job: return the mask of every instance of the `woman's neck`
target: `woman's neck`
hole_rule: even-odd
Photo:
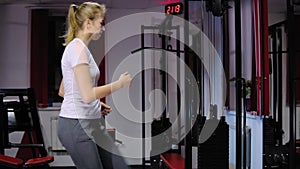
[[[84,32],[80,31],[76,34],[76,38],[78,38],[82,40],[86,45],[87,47],[89,43],[91,38],[91,35],[90,35],[86,33],[82,33]]]

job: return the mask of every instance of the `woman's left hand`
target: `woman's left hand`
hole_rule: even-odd
[[[100,102],[101,104],[101,114],[104,116],[108,115],[112,110],[110,106],[102,102]]]

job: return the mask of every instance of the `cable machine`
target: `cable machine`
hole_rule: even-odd
[[[178,65],[177,68],[177,81],[183,80],[185,84],[185,114],[185,128],[188,129],[192,128],[192,131],[187,130],[183,141],[178,143],[178,149],[174,154],[171,148],[171,142],[165,140],[170,140],[170,134],[166,134],[166,139],[160,141],[160,145],[157,147],[155,143],[152,146],[152,154],[156,154],[155,150],[155,146],[159,149],[163,147],[171,150],[168,154],[157,156],[151,156],[150,161],[145,159],[145,114],[145,71],[143,71],[141,76],[142,90],[142,140],[142,158],[143,169],[147,163],[151,163],[151,167],[158,168],[161,164],[161,159],[168,161],[169,160],[174,160],[167,164],[169,165],[173,162],[177,164],[176,168],[192,168],[192,146],[198,146],[198,160],[202,165],[198,165],[199,169],[213,166],[217,169],[224,169],[224,165],[229,167],[229,127],[225,121],[225,117],[220,117],[220,120],[217,119],[217,106],[211,104],[211,117],[207,120],[203,114],[195,114],[195,112],[203,111],[203,92],[203,67],[200,60],[195,59],[195,56],[188,45],[184,45],[184,50],[180,51],[180,41],[177,40],[175,50],[169,47],[166,41],[167,36],[161,35],[161,48],[145,46],[145,33],[149,30],[159,30],[163,35],[168,31],[176,30],[176,38],[180,40],[180,26],[172,26],[172,15],[166,15],[165,20],[158,26],[147,26],[143,25],[141,28],[141,48],[131,52],[134,53],[141,50],[141,60],[142,70],[145,68],[145,56],[144,49],[157,50],[163,50],[161,64],[163,66],[167,66],[167,60],[165,60],[165,51],[175,52],[178,58],[182,52],[184,55],[184,62],[189,65],[197,81],[197,85],[193,86],[186,77],[182,79],[180,76],[180,70]],[[199,135],[205,123],[211,123],[219,123],[219,124],[215,132],[211,134],[217,137],[214,137],[204,144],[199,144]],[[166,109],[159,120],[154,120],[151,127],[151,134],[154,136],[166,130],[171,125],[169,120],[166,116]],[[207,9],[217,16],[222,16],[228,7],[226,1],[207,1]],[[189,20],[189,0],[184,0],[179,9],[183,7],[183,11],[185,22],[183,28],[184,42],[189,42],[190,40],[189,36],[190,34],[188,22]],[[168,93],[168,82],[164,72],[161,75],[162,84],[161,88],[163,92]],[[200,103],[196,103],[193,100],[195,93],[194,87],[201,91]],[[219,158],[217,158],[208,162],[207,159],[215,156],[217,154],[209,153],[212,148],[216,148],[217,145],[221,146],[212,152],[218,152]],[[166,5],[166,11],[171,8],[181,3]],[[173,10],[177,14],[182,12],[181,10]],[[178,128],[181,129],[180,119],[178,121]],[[184,152],[180,152],[181,146],[184,146]],[[196,43],[198,42],[197,38],[192,40]],[[178,96],[178,101],[176,102],[180,103],[180,96]],[[181,135],[179,129],[178,134],[179,139]],[[194,126],[191,125],[195,120],[196,122]],[[200,110],[196,105],[201,105]],[[182,158],[181,153],[186,158]],[[167,103],[167,110],[169,105],[168,103]],[[154,142],[158,140],[152,140]],[[222,151],[219,150],[221,147]]]
[[[269,168],[292,169],[297,168],[299,164],[297,158],[299,157],[296,150],[299,148],[299,144],[297,144],[296,135],[297,128],[296,123],[297,116],[296,111],[297,101],[299,98],[296,88],[300,78],[296,66],[299,53],[296,48],[298,32],[299,26],[298,22],[300,17],[296,14],[295,7],[300,4],[300,1],[296,0],[287,0],[287,20],[276,24],[269,27],[269,36],[271,40],[271,49],[270,54],[272,61],[273,88],[273,117],[265,118],[264,121],[264,168]],[[283,104],[282,106],[284,90],[282,92],[283,80],[283,68],[282,61],[285,59],[284,54],[286,54],[287,68],[288,75],[286,80],[288,92],[287,98],[289,107],[289,141],[287,144],[283,144],[283,126],[282,122],[283,118]],[[283,30],[285,30],[287,41],[287,50],[283,52],[282,48],[284,42],[282,38],[283,34]]]
[[[180,57],[180,53],[183,53],[180,50],[180,43],[179,38],[180,34],[180,30],[179,26],[172,26],[172,15],[166,15],[166,17],[159,26],[148,26],[142,25],[141,30],[141,48],[133,51],[130,53],[134,53],[140,51],[141,51],[141,56],[142,74],[141,76],[142,86],[142,140],[143,138],[142,145],[142,164],[145,169],[145,165],[150,163],[152,167],[158,168],[160,164],[160,159],[159,155],[153,155],[162,150],[167,150],[171,149],[171,134],[169,131],[162,140],[152,139],[152,144],[151,156],[150,161],[145,159],[145,129],[146,131],[145,124],[145,73],[145,56],[144,49],[155,50],[161,50],[162,52],[161,62],[162,70],[166,70],[168,65],[166,57],[166,51],[173,52],[175,53],[177,57]],[[167,107],[164,110],[161,117],[153,121],[151,125],[151,135],[152,137],[160,134],[164,132],[172,125],[169,120],[167,116],[168,102],[166,99],[165,102]],[[149,47],[145,46],[145,34],[147,34],[147,30],[154,30],[159,31],[159,36],[161,39],[161,48],[153,47]],[[167,84],[168,86],[168,81],[166,72],[160,70],[161,80],[161,89],[164,93],[168,94]],[[172,46],[167,44],[166,40],[170,38],[166,36],[167,33],[171,33],[175,30],[177,39],[176,42],[176,49],[172,49]],[[179,64],[177,60],[177,80],[180,81],[180,77],[179,75],[180,73]],[[177,98],[180,104],[180,95],[178,94]],[[178,131],[178,137],[182,134]],[[178,124],[180,127],[180,120],[178,120]],[[180,93],[179,89],[177,89],[177,93]]]
[[[296,84],[300,79],[300,77],[295,77],[297,76],[295,72],[296,70],[296,56],[299,57],[298,51],[296,50],[296,46],[297,42],[295,36],[297,34],[295,26],[296,25],[295,12],[295,5],[300,5],[300,4],[299,0],[287,0],[287,24],[288,30],[287,28],[288,40],[288,58],[289,74],[288,78],[289,86],[289,96],[290,124],[290,131],[289,152],[289,169],[293,169],[296,168],[296,116],[297,118],[296,111]]]

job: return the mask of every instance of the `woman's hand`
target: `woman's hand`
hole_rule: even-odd
[[[121,87],[129,87],[131,83],[132,79],[130,74],[128,72],[124,72],[126,73],[121,74],[119,78],[119,81],[121,85]]]
[[[101,104],[101,114],[104,116],[108,115],[112,110],[110,106],[102,102],[100,102]]]

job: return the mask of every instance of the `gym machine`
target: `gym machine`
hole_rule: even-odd
[[[273,76],[272,80],[273,86],[273,108],[271,116],[264,116],[263,119],[263,168],[269,169],[270,168],[275,168],[288,169],[289,165],[289,158],[288,145],[283,143],[283,136],[284,132],[282,126],[282,120],[283,122],[282,113],[282,96],[283,92],[282,88],[283,84],[282,75],[283,68],[282,67],[283,53],[286,53],[286,51],[282,51],[282,30],[286,22],[281,22],[269,27],[269,38],[271,39],[270,59],[271,67],[270,72]]]
[[[297,84],[299,84],[299,74],[295,66],[295,64],[299,62],[299,55],[295,45],[297,44],[297,39],[299,26],[299,16],[295,12],[295,7],[300,4],[298,0],[287,0],[287,20],[276,24],[269,27],[269,36],[271,40],[271,49],[270,53],[272,64],[272,71],[274,88],[273,93],[273,117],[265,117],[263,123],[264,123],[263,136],[264,139],[263,167],[267,169],[271,168],[290,169],[299,168],[299,142],[296,138],[296,133],[297,129],[296,122],[297,117],[296,110],[296,103],[299,99],[299,93],[296,89]],[[283,111],[283,93],[282,89],[283,83],[283,69],[282,60],[287,56],[287,66],[288,78],[287,76],[288,93],[287,97],[289,106],[289,142],[283,145],[283,134],[284,134],[282,122]],[[287,43],[287,51],[282,50],[284,42],[282,38],[284,34],[284,30],[287,36],[286,45]]]
[[[167,75],[163,70],[166,70],[167,64],[166,50],[170,52],[175,52],[177,57],[180,57],[180,53],[183,53],[180,51],[179,30],[180,32],[179,26],[172,26],[172,15],[167,15],[160,25],[156,26],[148,26],[142,25],[141,30],[141,48],[133,51],[130,53],[134,53],[140,51],[141,51],[142,58],[141,60],[142,70],[144,70],[145,59],[144,53],[144,49],[156,50],[160,50],[162,55],[160,61],[161,65],[160,75],[161,89],[165,94],[168,93],[167,84],[168,84]],[[168,117],[167,118],[166,107],[159,119],[154,119],[151,125],[151,134],[152,138],[151,145],[152,146],[151,153],[150,161],[145,160],[145,140],[144,142],[145,136],[145,116],[143,112],[142,117],[142,139],[143,137],[142,146],[142,152],[143,160],[142,158],[143,167],[145,167],[146,163],[150,163],[153,168],[159,168],[161,162],[159,154],[156,152],[160,152],[163,150],[167,151],[171,149],[172,143],[172,134],[170,130],[168,130],[172,125]],[[145,46],[145,35],[147,32],[147,30],[155,30],[159,32],[159,37],[161,40],[161,48],[153,47],[149,47]],[[145,107],[145,83],[144,85],[145,79],[145,71],[142,71],[142,110],[144,113]],[[171,45],[167,45],[167,40],[171,40],[171,37],[167,37],[166,34],[170,34],[174,32],[172,31],[176,32],[176,38],[177,36],[176,45],[176,49],[174,50]],[[177,69],[177,80],[180,81],[180,71],[181,70]],[[159,138],[153,137],[160,134],[164,132],[164,136]],[[181,136],[180,131],[178,131],[178,135]],[[177,93],[180,93],[179,89],[177,89]],[[180,96],[177,96],[178,100],[180,100]],[[178,125],[180,125],[180,120],[178,120]],[[175,104],[180,106],[180,101],[178,105],[178,103]],[[167,104],[167,101],[163,101]],[[178,106],[178,110],[180,109]],[[179,65],[179,63],[176,64]]]
[[[48,163],[52,162],[55,158],[52,156],[47,156],[47,152],[44,145],[44,142],[39,119],[34,92],[32,88],[27,89],[0,89],[0,116],[1,114],[0,123],[0,166],[8,168],[38,168],[49,167]],[[13,143],[9,141],[9,134],[16,131],[20,131],[24,132],[23,143]],[[17,157],[11,157],[4,155],[4,150],[10,148],[19,148],[19,153],[18,151]],[[31,150],[31,154],[27,153]]]
[[[173,168],[192,168],[192,146],[198,147],[198,161],[202,163],[202,166],[198,164],[198,168],[205,168],[211,166],[224,169],[224,165],[229,167],[229,128],[225,121],[225,116],[218,120],[217,115],[213,115],[210,119],[206,120],[206,116],[194,113],[199,111],[199,107],[193,104],[194,103],[192,99],[184,99],[186,107],[185,112],[185,124],[189,125],[196,121],[194,126],[185,126],[185,128],[192,128],[192,131],[187,131],[186,136],[178,145],[178,150],[171,149],[172,139],[171,133],[165,133],[164,139],[159,142],[160,144],[154,143],[158,140],[152,140],[152,153],[155,154],[156,149],[161,150],[161,148],[167,148],[168,151],[157,156],[151,156],[150,161],[152,168],[164,167]],[[166,63],[164,59],[164,51],[176,52],[178,57],[180,57],[180,53],[184,52],[184,60],[187,65],[189,65],[196,78],[197,78],[198,86],[191,86],[186,78],[184,78],[185,84],[186,98],[193,98],[194,92],[193,88],[197,88],[202,92],[202,81],[203,67],[200,60],[190,51],[189,46],[184,45],[184,51],[180,51],[180,45],[178,40],[176,50],[170,50],[170,46],[166,44],[166,36],[162,35],[161,40],[162,47],[160,49],[164,50],[162,53],[163,57],[160,65],[165,66]],[[159,31],[167,31],[175,29],[179,32],[179,27],[172,26],[172,15],[166,15],[166,18],[160,26],[142,26],[141,31],[142,31],[141,38],[141,48],[132,52],[132,53],[145,49],[158,49],[154,47],[144,47],[144,32],[148,29],[159,29]],[[154,120],[151,126],[151,134],[154,136],[163,132],[172,125],[166,115],[166,111],[165,110],[159,120]],[[205,123],[212,123],[219,123],[216,131],[211,135],[215,135],[208,141],[200,144],[198,137]],[[222,14],[227,7],[223,1],[220,9],[214,7],[215,3],[207,3],[208,9],[214,10],[214,13]],[[184,26],[184,41],[189,42],[189,29],[187,23]],[[188,10],[188,1],[184,1],[184,14],[185,20],[189,21]],[[165,81],[166,81],[166,77],[163,72],[161,75],[162,85],[162,91],[167,92]],[[143,167],[147,161],[144,159],[145,155],[144,142],[143,140],[142,154],[143,152]],[[145,139],[145,131],[144,120],[143,119],[142,134]],[[207,157],[211,157],[219,154],[219,158],[212,158],[216,160],[207,160]],[[216,113],[216,106],[211,104],[212,110],[211,114]],[[181,146],[184,146],[184,154],[185,158],[181,157]],[[143,71],[142,76],[142,86],[144,86],[145,73]],[[221,152],[216,146],[216,143],[223,147]],[[142,52],[142,68],[143,70],[144,58],[144,53]],[[142,89],[142,98],[145,97],[145,89]],[[142,108],[144,111],[145,105],[144,99],[143,99]],[[202,104],[202,97],[200,102],[195,104]],[[182,124],[177,124],[179,129]],[[180,138],[180,131],[177,138]],[[213,146],[215,151],[211,151]],[[178,96],[178,100],[180,100],[180,96]],[[181,71],[177,69],[178,72]],[[142,117],[144,119],[144,114]]]
[[[288,40],[288,67],[289,76],[288,74],[289,94],[289,100],[290,126],[289,130],[290,135],[289,148],[289,169],[293,169],[296,168],[296,160],[297,162],[296,155],[296,121],[297,117],[296,112],[296,98],[299,99],[299,93],[297,96],[296,91],[296,84],[299,84],[300,77],[299,72],[297,75],[296,72],[296,60],[299,60],[299,52],[295,49],[297,49],[296,45],[298,44],[295,37],[298,33],[297,30],[299,30],[298,21],[297,23],[295,12],[295,5],[299,6],[300,5],[299,0],[287,0],[287,24],[288,30],[287,28]]]

